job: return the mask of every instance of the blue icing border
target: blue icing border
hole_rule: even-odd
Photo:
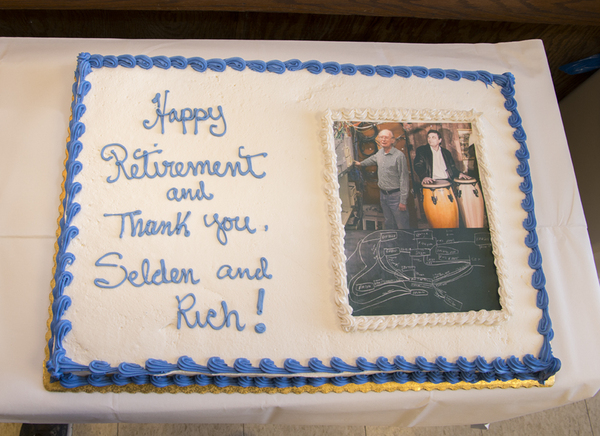
[[[130,384],[151,384],[155,387],[205,385],[252,387],[288,387],[319,386],[328,383],[338,386],[371,382],[379,384],[390,382],[442,383],[508,381],[513,379],[545,381],[560,369],[560,360],[553,356],[550,343],[554,335],[548,311],[548,297],[536,230],[536,223],[525,133],[514,96],[514,76],[509,73],[498,75],[483,71],[462,71],[420,67],[356,65],[314,61],[302,62],[295,59],[287,61],[249,61],[236,57],[225,59],[212,59],[137,55],[105,56],[83,53],[78,56],[78,61],[73,88],[72,118],[69,124],[70,137],[67,143],[68,158],[65,163],[66,172],[64,186],[54,278],[52,313],[48,346],[50,356],[45,366],[53,382],[59,381],[64,388],[74,388],[87,385],[98,387]],[[70,321],[61,318],[72,302],[64,290],[73,281],[73,275],[65,269],[75,261],[75,256],[67,251],[70,242],[80,231],[70,223],[82,207],[74,200],[81,189],[81,184],[73,180],[83,167],[77,159],[83,146],[79,139],[85,131],[85,126],[80,120],[86,109],[83,100],[92,87],[85,79],[92,69],[117,67],[150,69],[154,67],[183,69],[189,67],[200,73],[209,70],[220,72],[230,68],[236,71],[250,70],[261,73],[267,72],[277,74],[305,70],[313,74],[356,75],[408,78],[412,76],[438,79],[480,81],[487,86],[498,85],[505,100],[505,109],[509,112],[508,123],[515,131],[513,136],[520,146],[516,153],[519,164],[515,171],[524,179],[519,188],[526,195],[521,205],[528,215],[522,225],[529,232],[524,242],[530,248],[529,265],[533,269],[532,286],[538,291],[537,306],[542,312],[537,331],[543,336],[543,344],[538,357],[528,354],[520,360],[514,355],[507,359],[498,358],[490,362],[479,356],[471,362],[461,356],[454,364],[439,356],[433,363],[420,356],[412,364],[399,355],[391,362],[381,356],[373,363],[359,356],[354,366],[333,356],[328,366],[316,358],[310,358],[306,367],[293,359],[286,359],[282,368],[278,367],[269,359],[262,359],[256,368],[246,359],[237,359],[232,367],[216,356],[208,359],[206,366],[200,365],[187,356],[180,357],[176,364],[150,358],[144,366],[124,362],[114,368],[104,361],[95,361],[87,365],[78,364],[67,357],[62,341],[72,328]],[[197,375],[164,375],[174,371],[194,371]],[[340,373],[355,373],[348,377]],[[314,377],[305,377],[313,372]]]

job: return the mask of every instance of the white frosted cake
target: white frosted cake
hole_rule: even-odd
[[[421,67],[352,65],[326,61],[215,59],[81,54],[78,59],[59,226],[48,337],[47,388],[51,390],[177,390],[273,392],[347,390],[362,386],[377,390],[490,386],[495,383],[546,384],[561,366],[550,350],[552,332],[536,234],[525,134],[517,110],[513,76],[499,72],[443,70],[444,64]],[[368,191],[374,189],[372,172],[353,163],[377,152],[377,133],[391,131],[397,149],[404,154],[410,174],[409,229],[390,229],[382,224],[381,206]],[[468,225],[460,182],[432,201],[414,170],[418,148],[425,145],[434,130],[461,170],[472,180],[483,224]],[[439,206],[446,196],[460,204],[461,224],[434,229],[423,210]]]

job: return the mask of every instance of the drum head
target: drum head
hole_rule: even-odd
[[[473,184],[477,183],[477,180],[475,178],[465,179],[454,178],[453,181],[457,184]]]
[[[448,187],[450,186],[450,182],[446,180],[435,180],[431,183],[422,183],[422,187],[434,190],[435,189]]]

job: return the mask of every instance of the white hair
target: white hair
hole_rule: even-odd
[[[389,133],[393,139],[394,137],[394,135],[392,131],[388,129],[384,129],[380,131],[379,132],[377,136],[378,138],[382,133],[386,132],[390,132]]]

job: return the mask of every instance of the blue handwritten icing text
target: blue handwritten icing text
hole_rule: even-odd
[[[192,200],[204,200],[202,199],[211,200],[215,196],[211,193],[205,194],[205,188],[204,181],[199,181],[199,188],[194,193],[191,188],[185,189],[178,189],[174,187],[168,190],[166,195],[168,200],[180,202],[187,199]]]
[[[218,241],[223,245],[226,245],[228,240],[227,232],[234,229],[238,231],[242,231],[247,230],[250,234],[254,234],[256,231],[256,229],[251,229],[249,221],[249,217],[245,217],[243,226],[241,228],[238,224],[241,217],[228,218],[230,217],[224,217],[220,221],[219,216],[216,212],[213,216],[213,222],[209,223],[207,221],[207,215],[204,215],[204,223],[206,227],[210,227],[216,224],[217,226],[217,233],[216,233]]]
[[[184,236],[189,237],[191,233],[188,229],[186,221],[191,214],[191,211],[187,211],[185,218],[181,221],[182,212],[177,212],[177,220],[174,225],[169,221],[162,221],[159,223],[154,220],[147,220],[144,226],[144,220],[141,218],[134,222],[134,216],[142,214],[142,210],[135,210],[137,211],[113,214],[104,214],[105,217],[116,216],[121,216],[121,229],[119,237],[122,238],[125,231],[126,223],[129,222],[132,237],[136,236],[141,237],[145,235],[150,236],[160,234],[171,236],[175,234],[179,235],[183,231]],[[129,221],[125,219],[129,217]]]
[[[196,305],[196,298],[193,293],[189,293],[180,300],[180,296],[176,296],[178,302],[177,319],[177,329],[181,329],[181,321],[184,320],[189,328],[199,327],[204,328],[209,327],[215,330],[220,330],[225,326],[230,328],[231,322],[231,317],[235,317],[235,326],[238,331],[244,331],[245,325],[240,325],[239,315],[236,310],[229,311],[227,304],[224,300],[221,303],[223,314],[223,321],[221,325],[216,325],[210,320],[217,317],[217,313],[214,309],[210,309],[207,311],[204,324],[201,320],[201,315],[199,311],[195,311],[194,321],[192,324],[188,319],[188,312]],[[192,300],[190,307],[182,308],[183,303],[188,299]]]
[[[218,124],[210,124],[209,130],[212,136],[221,137],[225,135],[227,128],[225,117],[221,106],[217,106],[217,110],[218,114],[214,114],[213,108],[204,109],[200,108],[187,108],[181,109],[178,114],[177,109],[171,109],[167,112],[166,108],[168,91],[167,89],[164,96],[162,109],[160,106],[161,94],[157,92],[151,103],[156,104],[156,118],[153,124],[150,124],[149,120],[143,120],[143,127],[149,130],[155,127],[160,120],[161,134],[165,134],[165,117],[171,123],[178,122],[182,124],[183,134],[187,134],[186,122],[190,121],[194,121],[194,135],[198,135],[198,123],[210,119],[215,121],[222,120],[222,132],[217,132]]]
[[[267,259],[261,256],[260,263],[260,268],[256,268],[255,274],[251,274],[248,268],[243,269],[238,267],[234,273],[234,268],[229,265],[222,265],[217,271],[217,278],[221,279],[228,278],[232,279],[241,278],[239,279],[246,278],[250,280],[262,280],[263,278],[270,279],[272,278],[272,275],[267,273],[268,263]]]
[[[268,153],[260,153],[253,155],[242,155],[243,146],[239,146],[238,153],[239,159],[245,159],[246,169],[242,169],[242,162],[225,162],[222,169],[223,162],[218,161],[210,162],[209,160],[192,162],[177,162],[173,161],[149,162],[149,155],[162,153],[161,149],[150,151],[143,151],[138,148],[133,153],[133,159],[141,161],[141,168],[137,163],[129,164],[129,171],[124,164],[129,155],[126,147],[118,143],[112,143],[104,146],[101,151],[101,158],[108,162],[114,159],[118,174],[114,177],[107,177],[106,182],[111,183],[118,181],[122,172],[125,178],[129,180],[135,179],[171,177],[187,177],[190,173],[194,176],[201,174],[215,175],[219,177],[229,176],[233,177],[237,175],[244,176],[249,174],[258,179],[265,177],[265,172],[258,174],[253,170],[252,159],[258,157],[266,157]],[[153,171],[148,168],[153,165]]]
[[[168,273],[164,260],[160,259],[160,268],[151,273],[150,270],[150,263],[147,258],[142,261],[140,272],[134,270],[130,272],[122,265],[103,263],[104,259],[110,256],[117,256],[120,261],[123,257],[119,252],[109,252],[100,257],[95,263],[95,267],[101,267],[120,268],[123,272],[123,278],[115,284],[110,282],[104,278],[96,278],[93,283],[98,287],[105,289],[112,289],[117,288],[127,281],[132,285],[136,287],[140,287],[148,285],[158,285],[171,283],[178,284],[182,282],[185,283],[197,284],[201,281],[194,279],[193,271],[191,268],[187,269],[182,269],[172,268]],[[140,281],[136,282],[139,277]]]

